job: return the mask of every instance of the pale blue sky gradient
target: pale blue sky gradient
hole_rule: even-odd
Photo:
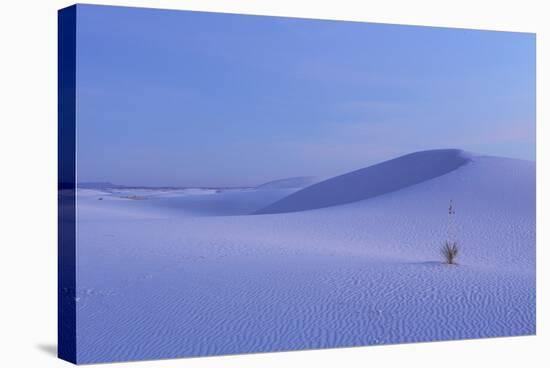
[[[291,176],[333,176],[413,151],[436,148],[460,148],[479,153],[535,160],[535,36],[531,34],[406,26],[129,8],[79,5],[77,16],[77,168],[79,181],[107,181],[119,184],[161,186],[243,186]]]

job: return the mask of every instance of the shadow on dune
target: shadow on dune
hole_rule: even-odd
[[[328,179],[305,188],[294,193],[253,213],[254,214],[268,214],[301,211],[322,208],[350,203],[367,199],[402,189],[448,173],[471,161],[471,156],[460,149],[439,149],[412,153],[358,170]]]

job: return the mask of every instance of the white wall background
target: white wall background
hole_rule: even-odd
[[[55,358],[56,332],[56,118],[57,9],[70,5],[71,1],[53,0],[14,0],[0,2],[0,294],[0,367],[61,367],[70,365]],[[319,18],[533,32],[537,33],[538,94],[537,99],[538,249],[537,336],[340,349],[285,353],[276,353],[116,364],[108,365],[115,367],[303,367],[307,366],[330,367],[391,367],[395,366],[418,367],[542,367],[549,362],[550,339],[548,281],[550,267],[548,246],[549,234],[547,207],[549,182],[548,165],[550,147],[544,144],[549,138],[547,125],[549,113],[550,22],[545,19],[544,1],[528,0],[515,1],[497,0],[386,0],[382,1],[360,0],[317,1],[295,0],[163,0],[116,1],[104,0],[104,4]]]

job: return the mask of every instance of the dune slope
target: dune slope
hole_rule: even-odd
[[[417,152],[403,156],[326,180],[308,187],[290,195],[254,213],[263,214],[301,211],[344,204],[367,199],[420,183],[452,171],[469,162],[469,155],[461,150],[453,149],[442,149]]]

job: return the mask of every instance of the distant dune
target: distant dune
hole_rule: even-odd
[[[454,149],[442,149],[417,152],[406,155],[342,175],[334,177],[310,186],[294,193],[254,213],[257,214],[267,214],[302,211],[344,204],[367,199],[423,182],[450,172],[469,162],[471,156],[462,150]]]
[[[300,177],[294,177],[276,180],[265,183],[256,187],[256,189],[290,189],[303,188],[311,185],[319,181],[319,179],[315,177],[307,176],[302,176]]]

